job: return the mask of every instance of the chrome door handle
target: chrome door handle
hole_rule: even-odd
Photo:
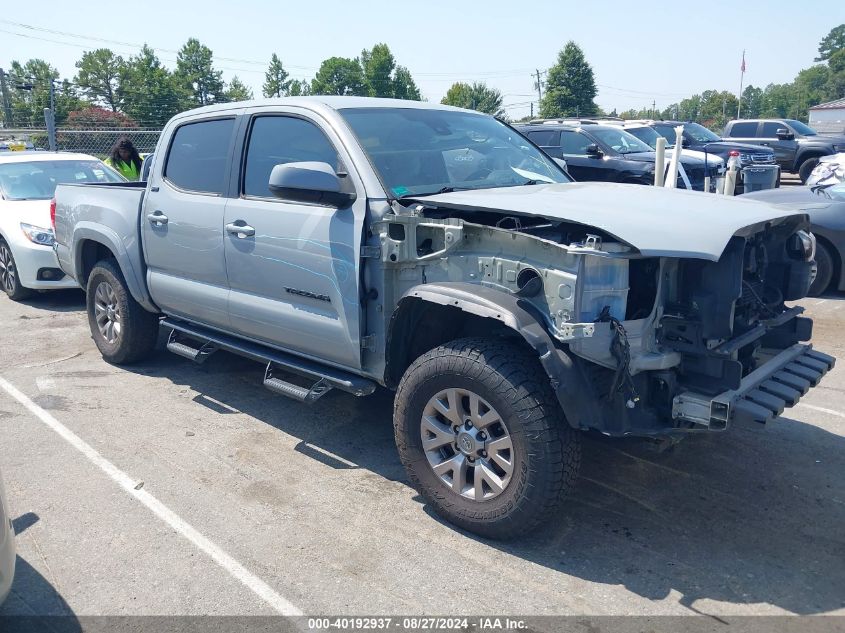
[[[168,224],[168,217],[160,211],[156,211],[147,215],[147,219],[152,223],[157,226],[162,226]]]
[[[241,239],[255,235],[255,229],[252,227],[244,223],[240,224],[237,222],[226,224],[226,229],[228,233],[236,236]]]

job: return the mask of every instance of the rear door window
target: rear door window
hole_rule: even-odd
[[[758,122],[737,122],[730,127],[729,134],[730,137],[745,138],[752,138],[757,136]]]
[[[558,131],[554,130],[538,130],[534,131],[530,131],[527,135],[529,139],[537,145],[543,147],[550,147],[555,145]]]
[[[183,125],[177,129],[172,139],[164,171],[165,179],[177,187],[188,191],[221,195],[224,191],[232,137],[235,126],[235,118],[228,118],[196,122]]]

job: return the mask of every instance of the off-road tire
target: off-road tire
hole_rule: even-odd
[[[816,276],[808,291],[808,296],[817,297],[821,295],[827,290],[831,283],[834,272],[834,260],[827,246],[818,241],[816,247],[816,254],[815,258],[817,270]]]
[[[481,338],[463,338],[442,345],[417,358],[404,374],[396,394],[394,409],[395,438],[401,460],[413,485],[440,516],[462,528],[488,538],[511,539],[531,532],[555,511],[561,499],[574,487],[580,462],[580,435],[565,420],[547,377],[536,358],[527,351],[509,343]],[[434,472],[422,447],[421,423],[426,405],[440,391],[451,388],[468,389],[491,404],[508,428],[513,444],[513,472],[509,483],[497,497],[480,501],[466,498],[455,492]]]
[[[812,171],[818,163],[820,157],[816,156],[811,156],[803,161],[800,165],[798,170],[798,174],[802,184],[806,184],[807,181]]]
[[[4,275],[0,287],[11,300],[16,301],[20,301],[31,297],[35,292],[21,285],[20,278],[11,248],[4,240],[0,238],[0,249],[3,249],[3,260],[6,261],[6,265],[11,265],[11,276],[5,277],[6,269],[3,270]],[[6,282],[7,278],[9,282],[8,288]]]
[[[128,290],[122,272],[113,260],[101,260],[95,266],[89,276],[86,288],[86,300],[89,324],[94,341],[106,361],[117,365],[130,364],[141,360],[150,354],[154,347],[158,337],[159,323],[158,315],[148,312],[134,299]],[[97,288],[103,283],[108,284],[114,292],[117,307],[120,313],[121,329],[115,340],[111,342],[101,333],[97,323],[94,304]]]

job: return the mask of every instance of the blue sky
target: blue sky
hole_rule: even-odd
[[[536,98],[531,72],[548,68],[568,39],[576,40],[593,66],[599,90],[597,101],[604,109],[668,105],[703,89],[738,90],[741,55],[746,48],[745,85],[790,82],[799,70],[812,64],[820,40],[832,27],[845,22],[845,0],[815,0],[803,3],[759,0],[658,3],[652,5],[629,2],[530,2],[526,11],[513,2],[399,1],[341,1],[297,2],[245,0],[237,3],[222,0],[111,2],[82,5],[65,1],[47,0],[32,6],[13,2],[0,13],[0,67],[7,68],[12,59],[44,58],[69,77],[75,73],[74,63],[84,50],[106,46],[127,57],[137,50],[132,44],[146,42],[156,49],[166,66],[175,66],[175,51],[191,36],[213,49],[216,62],[227,80],[236,74],[259,94],[269,57],[276,51],[294,78],[311,78],[322,60],[331,56],[354,57],[377,42],[387,42],[399,63],[409,68],[427,100],[439,101],[453,81],[484,81],[502,91],[511,117],[522,117]],[[8,23],[18,23],[67,34],[34,30]],[[98,42],[96,38],[126,42],[122,45]]]

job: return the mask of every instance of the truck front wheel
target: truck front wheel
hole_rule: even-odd
[[[458,526],[485,537],[507,539],[530,532],[557,508],[559,500],[574,486],[580,461],[579,435],[565,421],[547,377],[534,356],[519,347],[499,341],[470,338],[456,340],[429,351],[414,362],[402,378],[395,400],[394,421],[395,435],[400,457],[414,486],[441,516]]]
[[[107,362],[115,364],[128,364],[141,360],[151,352],[156,342],[158,334],[158,316],[147,311],[134,299],[128,290],[122,273],[113,260],[102,260],[96,264],[89,276],[86,290],[88,318],[92,336],[103,357]]]

